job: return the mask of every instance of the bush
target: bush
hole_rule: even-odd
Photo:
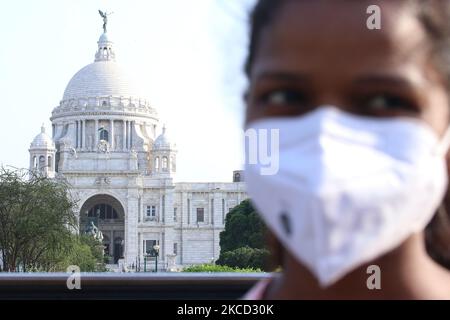
[[[71,237],[68,247],[65,251],[56,251],[46,254],[45,259],[51,267],[38,268],[36,271],[65,272],[68,266],[73,265],[78,266],[82,272],[102,272],[106,271],[105,265],[103,259],[103,247],[97,240],[90,236],[73,234]]]
[[[252,268],[256,269],[267,270],[267,262],[270,257],[270,252],[266,249],[260,249],[247,247],[243,247],[230,251],[224,252],[217,261],[217,265],[228,266],[235,268]]]
[[[183,272],[204,272],[208,273],[225,272],[251,273],[254,272],[263,272],[259,269],[247,268],[235,268],[228,266],[218,265],[208,264],[205,264],[201,265],[194,265],[183,269]]]

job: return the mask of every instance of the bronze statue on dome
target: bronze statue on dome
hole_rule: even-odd
[[[108,17],[109,15],[113,14],[113,12],[109,13],[106,11],[104,12],[100,10],[98,10],[98,11],[100,15],[103,19],[103,27],[104,33],[107,33],[107,29]]]

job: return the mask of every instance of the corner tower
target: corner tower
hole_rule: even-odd
[[[42,125],[40,134],[36,136],[30,146],[29,152],[30,154],[30,171],[33,171],[47,177],[52,178],[55,176],[55,151],[56,153],[55,145],[52,139],[46,134],[44,125]]]

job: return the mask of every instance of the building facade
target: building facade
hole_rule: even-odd
[[[49,136],[43,127],[30,146],[30,168],[50,177],[65,179],[71,186],[71,193],[78,201],[78,214],[81,233],[93,222],[102,231],[105,250],[111,266],[123,261],[128,268],[151,269],[155,264],[155,249],[158,249],[158,267],[163,270],[195,264],[209,263],[218,258],[220,252],[219,235],[224,228],[225,217],[229,210],[246,198],[245,187],[239,171],[233,172],[233,183],[187,183],[175,182],[177,167],[177,147],[169,138],[166,128],[160,128],[157,111],[142,97],[125,71],[117,64],[113,44],[105,31],[100,37],[94,62],[81,69],[69,82],[60,103],[51,113],[52,132]]]

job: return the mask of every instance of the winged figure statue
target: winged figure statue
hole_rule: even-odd
[[[105,34],[107,31],[108,16],[112,14],[113,13],[104,12],[100,10],[98,10],[98,11],[100,15],[103,19],[103,28]]]

